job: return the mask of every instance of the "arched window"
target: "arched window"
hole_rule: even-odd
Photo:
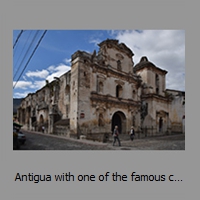
[[[121,70],[121,61],[119,59],[117,62],[117,68],[120,72]]]
[[[68,85],[66,85],[65,90],[66,95],[68,95],[70,91],[70,86]]]
[[[123,90],[121,85],[117,85],[116,88],[116,97],[118,98],[122,98],[122,94]]]
[[[69,102],[70,99],[70,86],[68,85],[66,85],[65,90],[66,97]]]
[[[134,99],[136,95],[136,91],[134,89],[132,92],[132,98]]]

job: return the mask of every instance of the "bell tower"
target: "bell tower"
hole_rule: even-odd
[[[144,56],[140,59],[140,61],[138,64],[137,63],[133,69],[136,74],[141,76],[144,83],[148,89],[148,93],[152,93],[160,96],[164,96],[165,86],[165,76],[167,73],[167,71],[157,67],[151,62],[150,62],[146,56]]]

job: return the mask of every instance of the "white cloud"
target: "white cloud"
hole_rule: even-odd
[[[55,71],[55,72],[46,77],[46,81],[47,80],[50,82],[54,80],[54,77],[59,77],[70,70],[71,70],[71,67],[63,64],[61,64],[56,67],[54,67],[53,71]]]
[[[32,85],[31,84],[30,88],[37,90],[45,86],[46,82],[47,81],[43,80],[41,81],[34,81]]]
[[[17,89],[26,90],[23,92],[14,92],[13,90],[13,97],[16,98],[22,98],[26,97],[29,93],[33,93],[38,90],[44,86],[45,86],[46,82],[45,80],[41,81],[36,81],[32,82],[28,81],[18,81],[18,82],[15,87],[15,89]],[[17,82],[13,82],[13,86],[15,83]]]
[[[64,59],[64,61],[66,64],[70,64],[71,62],[71,58],[69,59],[65,58],[67,59]]]
[[[32,92],[24,91],[26,92],[19,93],[21,92],[16,92],[13,94],[13,98],[24,98],[30,93]]]
[[[59,72],[64,73],[70,70],[71,68],[72,67],[62,64],[58,65],[55,69],[55,71]]]
[[[31,87],[32,83],[31,81],[18,81],[16,85],[16,81],[14,81],[13,84],[14,87],[15,85],[15,89],[26,89],[30,87]]]
[[[98,44],[102,42],[100,39],[91,39],[90,38],[89,43],[94,43],[94,45],[98,47]]]
[[[46,78],[49,74],[50,73],[46,70],[44,69],[40,71],[39,70],[33,71],[28,71],[26,74],[27,77],[33,77],[42,78]]]
[[[15,88],[13,89],[20,89],[25,90],[29,89],[33,92],[41,88],[46,85],[46,80],[48,80],[50,82],[54,80],[54,77],[59,77],[70,70],[71,68],[71,67],[64,64],[61,64],[57,66],[51,66],[47,69],[49,70],[34,71],[30,71],[26,73],[26,76],[30,78],[35,77],[43,79],[43,80],[24,81],[18,81],[16,85],[16,82],[13,82],[13,87],[15,84]],[[17,96],[16,95],[21,97],[22,96],[28,92],[23,92],[25,93],[16,93],[13,95]],[[25,76],[24,79],[26,78]],[[51,75],[50,73],[51,71]]]
[[[172,89],[185,90],[185,76],[182,76],[182,74],[185,74],[185,31],[181,30],[148,30],[138,31],[132,30],[130,31],[116,31],[110,32],[120,41],[118,42],[122,42],[132,50],[134,54],[133,60],[136,65],[142,56],[147,56],[149,60],[155,64],[159,68],[167,70],[168,74],[166,76],[166,87]]]
[[[51,72],[55,71],[55,66],[53,65],[50,66],[46,69]]]

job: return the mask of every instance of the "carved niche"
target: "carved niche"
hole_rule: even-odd
[[[98,118],[98,125],[100,126],[104,126],[105,124],[105,119],[104,118],[106,109],[107,109],[105,104],[99,104],[97,105],[96,106],[95,113],[93,114],[96,114]]]
[[[97,75],[97,91],[98,93],[102,93],[103,95],[104,87],[104,83],[106,79],[105,76],[101,75]]]
[[[122,69],[121,65],[121,61],[119,59],[117,62],[117,70],[121,71]]]

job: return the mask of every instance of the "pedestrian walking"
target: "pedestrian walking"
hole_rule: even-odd
[[[134,127],[132,125],[131,128],[129,135],[130,133],[130,138],[132,142],[134,140],[135,132]]]
[[[120,139],[119,140],[119,135],[118,126],[115,126],[115,128],[113,132],[113,137],[114,139],[113,144],[114,147],[115,143],[117,139],[119,146],[121,146]]]
[[[42,127],[42,131],[44,134],[45,130],[45,127],[43,125]]]

